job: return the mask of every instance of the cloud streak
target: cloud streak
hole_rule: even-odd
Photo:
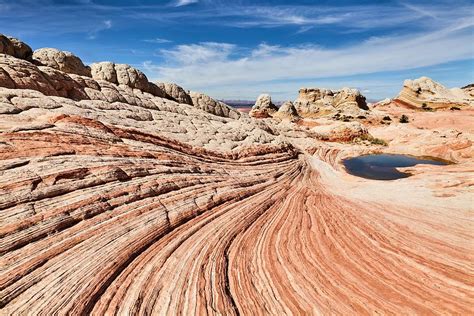
[[[167,39],[161,38],[155,38],[151,39],[147,39],[143,40],[144,42],[158,44],[162,44],[171,43],[172,41]]]
[[[184,6],[191,4],[196,3],[199,1],[197,0],[179,0],[175,2],[174,5],[175,6],[177,7]]]
[[[112,21],[110,20],[104,20],[95,28],[91,31],[89,33],[87,37],[87,39],[91,40],[96,39],[99,33],[105,30],[111,29],[112,27]]]

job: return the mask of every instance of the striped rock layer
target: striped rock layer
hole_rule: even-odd
[[[416,177],[383,185],[375,182],[355,179],[341,171],[338,162],[350,145],[324,143],[309,131],[269,121],[217,116],[187,104],[183,104],[146,92],[100,81],[87,81],[91,88],[81,84],[85,77],[75,76],[66,88],[50,80],[61,76],[58,70],[32,64],[21,74],[22,61],[9,57],[0,61],[0,149],[0,315],[65,315],[207,315],[428,314],[471,314],[474,298],[472,209],[465,203],[471,184],[457,166],[427,171],[438,184],[448,175],[465,180],[445,184],[463,194],[450,197],[433,195],[429,185]],[[34,84],[27,72],[43,79]]]
[[[463,107],[472,109],[474,106],[474,97],[471,93],[471,87],[467,86],[463,88],[455,88],[449,89],[427,77],[422,77],[414,80],[405,80],[403,87],[398,96],[393,100],[399,105],[413,109],[424,109],[428,108],[439,109],[448,109],[452,107]]]

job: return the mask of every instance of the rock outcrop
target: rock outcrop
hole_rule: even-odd
[[[18,39],[0,34],[0,54],[4,54],[13,56],[17,58],[31,61],[32,55],[33,54],[32,50],[29,46]]]
[[[166,94],[167,98],[174,100],[179,103],[190,104],[188,105],[193,105],[193,102],[191,96],[180,86],[174,83],[170,83],[156,82],[157,86],[161,88]]]
[[[369,135],[366,127],[358,123],[343,123],[325,119],[316,120],[311,128],[298,123],[254,119],[241,115],[237,121],[234,110],[204,95],[191,92],[192,105],[171,100],[157,85],[147,83],[137,70],[119,64],[103,63],[92,67],[91,77],[77,75],[0,53],[0,315],[196,315],[266,315],[438,314],[470,315],[474,296],[471,265],[474,260],[472,228],[472,141],[474,116],[468,111],[421,113],[404,126],[379,126],[377,132],[392,137],[403,135],[401,139],[391,139],[398,150],[415,149],[417,154],[434,153],[459,159],[451,166],[417,166],[412,177],[382,184],[346,174],[340,163],[343,158],[385,149],[352,143],[355,138]],[[295,113],[290,103],[271,115]],[[271,100],[261,100],[262,110],[271,108]],[[429,137],[428,146],[417,146]],[[155,86],[162,94],[148,92]]]
[[[218,116],[224,117],[228,117],[234,119],[238,119],[242,116],[247,115],[243,113],[236,110],[232,108],[228,105],[222,102],[215,100],[207,95],[202,93],[196,92],[191,91],[189,95],[191,97],[193,106],[206,112],[211,113]]]
[[[470,96],[471,99],[474,99],[474,84],[471,84],[467,85],[461,88],[464,93]]]
[[[345,88],[335,91],[327,89],[311,88],[300,88],[298,98],[295,100],[294,105],[299,115],[303,117],[318,117],[330,115],[337,113],[341,113],[353,115],[358,115],[369,109],[366,102],[366,98],[356,89]]]
[[[454,107],[474,107],[474,98],[471,94],[469,88],[463,89],[457,88],[449,89],[427,77],[422,77],[414,80],[405,80],[401,91],[394,101],[399,104],[410,108],[419,109],[425,108],[440,109],[444,109]]]
[[[76,75],[91,77],[91,71],[90,67],[84,65],[80,58],[74,55],[70,52],[65,51],[61,51],[53,48],[40,48],[42,49],[35,50],[33,54],[33,58],[38,65],[47,66],[61,71],[66,73],[73,74],[78,74]]]
[[[257,99],[255,105],[254,105],[249,113],[250,116],[256,118],[267,118],[271,117],[274,113],[278,111],[278,107],[272,103],[271,96],[268,94],[261,94]]]
[[[115,84],[128,86],[129,87],[138,89],[144,91],[148,91],[149,83],[147,77],[139,70],[132,67],[126,64],[117,64],[110,62],[101,62],[99,63],[95,63],[91,65],[92,78],[96,80],[104,80]]]
[[[321,138],[329,141],[338,142],[349,142],[354,140],[358,138],[362,139],[368,137],[369,135],[367,128],[358,122],[345,122],[341,123],[333,123],[333,124],[314,127],[312,130],[313,131],[319,134]]]
[[[282,120],[291,120],[291,121],[299,119],[299,116],[296,109],[291,101],[285,101],[280,107],[277,112],[273,113],[272,117],[275,118]]]

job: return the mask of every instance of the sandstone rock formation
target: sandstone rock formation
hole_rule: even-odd
[[[463,107],[470,106],[470,107],[474,106],[474,97],[470,94],[469,86],[465,89],[455,88],[449,89],[427,77],[423,77],[413,80],[405,80],[401,91],[394,101],[399,104],[403,105],[410,108],[418,108],[427,107],[437,109],[449,108],[455,106]]]
[[[391,104],[393,100],[389,98],[386,98],[382,100],[377,102],[372,105],[374,108],[387,106],[387,105]]]
[[[368,129],[359,122],[345,122],[341,123],[337,122],[332,124],[319,126],[312,128],[312,132],[313,131],[319,134],[321,138],[329,141],[342,142],[349,142],[354,140],[357,138],[365,138],[369,136]]]
[[[273,118],[277,118],[281,120],[296,120],[300,117],[299,116],[296,110],[296,109],[291,101],[285,101],[280,107],[277,112],[273,113]]]
[[[83,76],[91,77],[91,69],[83,64],[80,58],[76,57],[72,53],[65,51],[60,51],[56,49],[52,48],[40,48],[42,49],[35,50],[33,54],[33,59],[38,62],[38,65],[41,65],[51,67],[66,73],[75,74]]]
[[[32,54],[33,54],[32,50],[29,46],[18,39],[0,34],[0,54],[4,54],[13,56],[17,58],[27,60],[31,60]]]
[[[222,102],[216,100],[202,93],[191,91],[189,95],[191,97],[193,106],[206,112],[211,113],[218,116],[227,117],[234,119],[237,119],[246,114],[240,112],[232,108],[226,104]]]
[[[299,115],[305,117],[319,117],[341,112],[346,114],[357,115],[361,114],[361,110],[368,110],[365,97],[356,89],[345,88],[335,91],[327,89],[311,88],[300,88],[298,98],[295,100],[294,105]]]
[[[128,86],[129,87],[138,89],[144,91],[148,90],[149,83],[147,78],[141,71],[130,66],[125,64],[117,64],[110,62],[101,62],[99,63],[95,63],[91,65],[92,78],[96,80],[104,80],[115,84]]]
[[[249,113],[250,116],[256,118],[266,118],[271,117],[277,110],[278,112],[278,107],[273,104],[271,98],[271,96],[267,94],[261,94],[257,99],[255,105],[254,105]]]
[[[312,127],[274,120],[254,120],[243,115],[236,120],[223,104],[194,92],[192,105],[169,100],[165,94],[153,94],[134,70],[111,63],[92,67],[92,79],[0,54],[0,314],[69,315],[178,315],[187,315],[438,314],[471,314],[474,297],[472,215],[472,200],[474,111],[408,114],[414,119],[400,128],[394,125],[373,127],[321,119]],[[434,152],[440,157],[453,159],[458,163],[445,167],[434,166],[416,167],[412,177],[384,183],[353,177],[344,172],[339,161],[345,157],[376,151],[395,150],[421,155]],[[386,149],[352,143],[353,138],[373,132],[393,138]],[[331,142],[322,141],[324,131]],[[288,104],[282,112],[293,112]]]
[[[474,98],[474,84],[470,84],[468,85],[467,85],[461,88],[463,91],[473,98]]]
[[[166,94],[168,98],[177,101],[178,103],[182,103],[191,105],[193,104],[193,100],[192,100],[190,95],[180,86],[174,83],[170,83],[156,82],[157,86],[161,88]]]

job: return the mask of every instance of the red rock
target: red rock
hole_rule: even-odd
[[[233,110],[209,99],[191,104],[179,103],[151,91],[132,69],[124,67],[121,79],[110,77],[116,68],[92,78],[34,64],[11,56],[0,55],[0,314],[65,314],[78,315],[141,314],[300,315],[323,314],[470,314],[474,298],[472,212],[473,161],[471,112],[410,112],[408,124],[376,125],[319,120],[284,121],[251,119],[244,115],[233,116]],[[435,155],[458,162],[448,166],[414,166],[412,177],[382,183],[350,176],[342,169],[341,158],[376,151]],[[354,138],[371,135],[389,140],[387,147],[353,143]],[[392,106],[374,110],[393,117],[409,110]],[[320,140],[326,135],[330,142]]]

